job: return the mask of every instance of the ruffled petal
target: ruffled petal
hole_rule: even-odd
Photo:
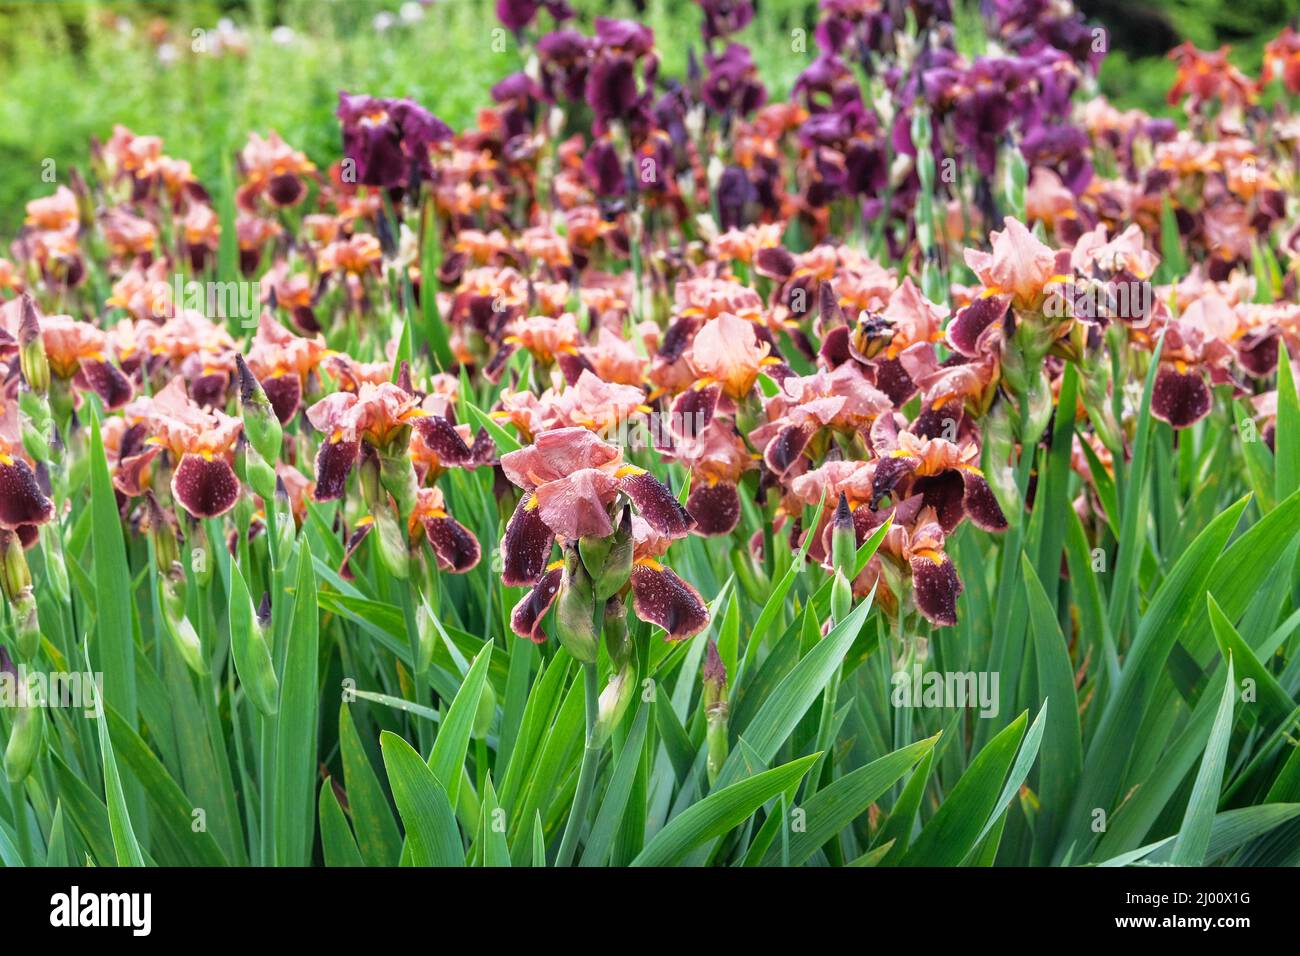
[[[977,299],[959,311],[948,328],[947,333],[948,341],[956,351],[969,357],[974,357],[979,353],[978,344],[981,335],[987,328],[1006,314],[1010,301],[1009,296],[995,295]]]
[[[917,386],[901,362],[897,359],[878,358],[875,362],[876,378],[876,387],[889,397],[895,408],[900,408],[915,395],[918,390]]]
[[[428,448],[436,454],[440,463],[447,466],[463,465],[471,460],[471,450],[449,420],[439,415],[431,415],[415,419],[414,427]]]
[[[13,531],[23,525],[36,525],[48,522],[54,515],[54,504],[42,489],[33,470],[24,460],[0,455],[0,526]]]
[[[538,644],[545,643],[547,636],[541,625],[546,613],[554,602],[559,591],[563,574],[562,568],[555,568],[545,573],[525,596],[515,606],[511,615],[511,628],[514,633]]]
[[[634,566],[631,577],[633,596],[633,610],[640,619],[659,626],[665,631],[668,640],[677,641],[697,633],[709,624],[708,609],[699,593],[670,569],[654,562],[642,561]]]
[[[672,539],[683,537],[691,530],[695,523],[688,511],[678,501],[671,490],[647,471],[636,469],[634,473],[628,474],[620,479],[620,488],[632,501],[641,517],[660,535]]]
[[[936,475],[918,478],[913,484],[913,491],[922,495],[923,505],[934,509],[940,525],[945,534],[951,533],[960,522],[964,514],[963,502],[965,491],[965,484],[961,476],[956,471],[950,470]]]
[[[346,580],[351,581],[356,578],[350,567],[350,562],[355,552],[374,527],[373,519],[363,518],[354,528],[346,543],[344,556],[339,569],[340,576]]]
[[[81,376],[87,386],[99,396],[108,410],[116,410],[128,403],[133,396],[134,392],[131,382],[121,370],[109,362],[86,359],[80,363]]]
[[[918,609],[927,620],[938,626],[953,626],[957,624],[956,600],[964,588],[950,559],[941,552],[934,552],[933,556],[917,555],[910,558],[915,602]]]
[[[695,523],[695,532],[703,536],[715,536],[728,534],[738,525],[741,509],[741,504],[737,488],[734,483],[720,481],[712,486],[706,483],[693,485],[685,508]]]
[[[282,425],[288,424],[296,414],[301,404],[302,394],[302,382],[297,374],[290,373],[268,377],[260,383],[278,419]]]
[[[143,478],[148,467],[153,460],[162,450],[159,445],[149,445],[140,453],[121,459],[113,472],[112,479],[115,489],[127,497],[136,497],[143,493]]]
[[[897,455],[879,459],[872,477],[872,494],[871,509],[876,509],[885,497],[893,497],[895,489],[902,480],[920,465],[919,458],[903,455]]]
[[[359,453],[359,441],[335,441],[327,440],[319,447],[316,459],[316,483],[313,495],[316,501],[324,501],[338,499],[344,494],[348,477]]]
[[[467,528],[451,517],[428,517],[423,519],[425,533],[437,556],[439,565],[444,570],[454,573],[464,573],[476,566],[480,559],[481,551],[478,541]]]
[[[575,540],[582,537],[607,537],[613,533],[613,525],[607,507],[616,495],[618,480],[605,471],[593,468],[583,468],[567,476],[541,485],[533,492],[542,519],[552,531],[563,540]]]
[[[702,388],[690,388],[678,395],[671,407],[669,422],[669,430],[674,437],[681,440],[696,440],[700,438],[711,421],[722,393],[721,385],[712,384]]]
[[[207,458],[201,455],[185,454],[181,459],[173,475],[171,486],[174,498],[193,516],[199,518],[216,517],[231,509],[239,498],[240,486],[238,479],[230,465],[223,457]]]
[[[1199,371],[1193,369],[1182,373],[1170,365],[1162,363],[1155,381],[1151,401],[1152,414],[1177,429],[1185,428],[1199,421],[1209,413],[1212,402],[1211,393]]]
[[[966,514],[977,527],[990,532],[999,532],[1007,529],[1008,522],[998,502],[987,482],[982,476],[967,470],[963,475],[965,490],[963,503]]]
[[[523,496],[508,523],[501,544],[503,563],[502,581],[508,586],[525,586],[534,584],[542,577],[550,556],[554,537],[551,530],[542,519],[535,497],[530,493]]]
[[[794,465],[812,437],[813,430],[810,426],[790,424],[785,426],[773,437],[764,450],[764,459],[770,470],[777,475],[782,475]]]

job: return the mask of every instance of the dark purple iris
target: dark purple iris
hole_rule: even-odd
[[[584,158],[583,169],[593,189],[599,196],[608,197],[623,195],[626,191],[627,183],[623,165],[614,144],[605,138],[593,143]]]
[[[1047,0],[992,0],[993,11],[999,33],[1009,48],[1022,55],[1037,53],[1049,48],[1062,52],[1080,66],[1087,65],[1095,72],[1109,44],[1070,7]]]
[[[757,191],[746,175],[744,170],[737,166],[729,166],[723,172],[719,180],[717,190],[717,202],[721,229],[741,228],[750,222],[747,208],[758,200]]]
[[[732,42],[721,55],[707,55],[705,59],[707,71],[702,90],[702,98],[710,108],[719,112],[728,112],[744,115],[759,109],[766,101],[766,89],[758,78],[756,68],[748,47]]]
[[[581,100],[586,88],[588,71],[594,46],[593,41],[575,30],[566,29],[546,34],[538,40],[536,48],[540,68],[542,88],[547,99],[552,102]]]
[[[636,109],[641,99],[637,82],[636,60],[630,55],[625,53],[605,53],[596,59],[587,78],[586,100],[593,113],[598,127],[604,130],[611,121],[628,119]]]
[[[337,115],[342,125],[344,156],[355,165],[356,183],[387,188],[411,185],[413,174],[418,178],[427,178],[432,172],[428,151],[431,144],[451,138],[454,132],[447,125],[411,99],[382,99],[340,91]]]
[[[1066,125],[1041,126],[1029,132],[1021,141],[1021,150],[1029,166],[1044,166],[1056,171],[1066,186],[1076,195],[1080,195],[1092,180],[1093,170],[1088,151],[1088,140],[1086,134],[1077,127]]]
[[[517,32],[529,26],[536,17],[540,9],[545,8],[558,23],[574,17],[574,12],[565,0],[497,0],[496,7],[497,16],[501,23],[510,30]]]
[[[704,12],[704,22],[701,29],[706,43],[739,32],[753,20],[754,8],[750,0],[695,0]]]
[[[632,54],[636,58],[646,57],[654,51],[654,35],[653,30],[635,21],[597,17],[595,21],[595,40],[602,49],[615,50]]]

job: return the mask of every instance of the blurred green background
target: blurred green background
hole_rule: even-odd
[[[98,0],[0,3],[0,233],[14,234],[27,199],[52,191],[41,179],[42,163],[53,158],[60,182],[68,165],[85,162],[90,135],[107,136],[115,122],[163,137],[168,154],[191,161],[200,178],[211,184],[218,179],[222,157],[242,144],[248,131],[274,129],[320,162],[337,155],[338,135],[333,115],[338,89],[415,97],[456,127],[472,122],[494,82],[522,65],[513,40],[497,31],[493,0],[192,0]],[[1115,48],[1101,75],[1101,89],[1118,104],[1161,112],[1174,69],[1162,54],[1182,37],[1208,47],[1231,41],[1243,68],[1257,69],[1262,44],[1296,13],[1297,0],[1082,0],[1080,8],[1111,28]],[[816,51],[810,36],[807,53],[791,52],[790,31],[816,23],[817,0],[758,0],[759,15],[740,37],[753,47],[764,78],[775,95],[783,94]],[[700,11],[690,0],[570,0],[589,24],[592,13],[636,17],[654,27],[667,72],[681,72],[690,46],[698,47]],[[234,32],[217,26],[224,19],[234,24]]]

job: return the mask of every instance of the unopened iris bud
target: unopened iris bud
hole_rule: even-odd
[[[37,463],[49,462],[56,449],[54,439],[55,432],[49,404],[45,397],[27,389],[19,395],[20,422],[20,434],[23,447],[29,456]]]
[[[190,549],[191,569],[197,584],[202,588],[206,588],[212,580],[215,562],[213,558],[212,544],[209,539],[206,528],[202,523],[195,521],[189,525],[189,537],[188,544]]]
[[[257,450],[250,442],[242,441],[237,448],[236,459],[236,471],[253,490],[263,499],[264,505],[268,505],[273,497],[277,479],[274,468]]]
[[[277,476],[275,485],[274,502],[274,509],[273,532],[278,535],[277,541],[280,555],[287,555],[292,549],[296,534],[296,526],[288,491],[283,479]]]
[[[145,493],[148,521],[148,535],[153,547],[155,563],[160,573],[167,573],[179,560],[179,540],[176,532],[158,503],[151,489]]]
[[[606,538],[584,538],[579,541],[579,548],[584,567],[593,579],[593,593],[595,601],[604,601],[623,589],[630,579],[634,556],[634,543],[631,521],[631,510],[625,507],[615,534]]]
[[[853,514],[849,507],[846,494],[841,490],[838,502],[832,517],[832,561],[834,568],[850,578],[853,574],[857,548],[855,524]]]
[[[44,728],[44,717],[42,703],[31,691],[19,671],[0,648],[0,675],[14,687],[17,706],[11,709],[12,717],[9,738],[4,757],[5,772],[9,782],[15,784],[20,783],[27,778],[40,751]]]
[[[605,563],[613,544],[613,536],[603,537],[589,536],[579,539],[578,544],[579,554],[585,569],[594,579],[602,573]]]
[[[634,669],[632,662],[628,660],[614,675],[599,696],[597,719],[593,731],[592,746],[600,747],[604,744],[625,713],[635,690]]]
[[[15,625],[16,636],[15,649],[22,660],[27,661],[36,657],[40,646],[41,637],[38,611],[32,588],[28,585],[14,600],[11,608]]]
[[[272,661],[268,631],[271,622],[269,595],[264,595],[262,603],[265,613],[255,611],[246,585],[238,566],[231,563],[231,590],[229,604],[229,618],[232,656],[240,683],[249,699],[260,713],[269,717],[278,712],[279,686]]]
[[[708,750],[706,768],[710,784],[715,782],[728,756],[728,727],[729,705],[727,693],[727,673],[715,643],[710,639],[702,673],[703,687],[702,701],[706,718],[707,730],[706,734]]]
[[[185,582],[184,571],[179,562],[175,562],[169,571],[159,575],[159,599],[166,628],[184,662],[197,675],[207,674],[207,665],[202,652],[201,642],[193,625],[185,614]]]
[[[380,480],[380,463],[377,455],[372,447],[366,443],[362,443],[358,469],[360,485],[364,502],[373,511],[381,504],[387,501]]]
[[[48,394],[50,386],[50,371],[39,323],[39,317],[34,300],[29,293],[24,293],[22,299],[22,311],[19,333],[19,347],[20,365],[23,376],[31,390],[43,396]]]
[[[634,647],[628,632],[626,607],[622,599],[614,595],[605,602],[603,632],[608,655],[615,668],[620,668],[632,658]]]
[[[561,643],[574,659],[582,663],[596,663],[598,647],[594,616],[595,602],[592,581],[584,568],[576,549],[566,548],[564,569],[555,612],[556,630]]]
[[[240,392],[240,409],[245,433],[249,442],[265,462],[274,462],[279,459],[282,441],[282,427],[274,410],[262,387],[241,355],[236,355],[236,361]]]
[[[16,532],[0,528],[0,554],[2,554],[3,572],[0,576],[0,584],[3,588],[6,598],[11,602],[16,602],[18,595],[31,588],[32,582],[30,571],[22,545]]]
[[[392,504],[385,497],[372,512],[378,541],[378,552],[382,566],[396,578],[403,580],[409,578],[410,555],[406,535],[396,516]]]
[[[410,427],[405,425],[401,431],[406,437],[379,454],[380,482],[396,502],[399,515],[404,519],[409,518],[415,504],[418,493],[418,484],[411,461],[407,453],[409,443]]]

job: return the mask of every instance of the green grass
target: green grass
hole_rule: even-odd
[[[53,160],[58,182],[64,182],[68,165],[85,165],[90,136],[107,137],[118,122],[138,133],[162,135],[168,155],[189,160],[203,183],[219,183],[222,158],[243,146],[249,131],[275,130],[323,166],[339,156],[340,142],[335,112],[338,89],[415,98],[458,129],[473,124],[492,84],[524,65],[514,37],[499,29],[493,0],[444,0],[428,8],[424,20],[378,33],[372,24],[376,14],[399,6],[374,0],[283,0],[275,6],[254,2],[229,14],[248,30],[247,55],[191,53],[192,29],[212,30],[223,13],[214,3],[168,7],[169,39],[179,55],[171,66],[164,66],[145,33],[149,9],[126,3],[77,3],[10,3],[0,10],[0,61],[4,74],[4,96],[0,98],[0,222],[16,229],[24,202],[53,190],[42,178],[46,160]],[[742,36],[756,47],[756,59],[774,94],[784,93],[817,51],[811,36],[813,4],[773,0]],[[683,76],[689,44],[699,53],[699,8],[682,0],[650,2],[646,21],[655,28],[667,72]],[[636,15],[630,0],[601,3],[583,0],[578,9],[628,17]],[[271,26],[291,26],[296,38],[288,47],[272,42]],[[806,53],[792,52],[791,29],[806,28]],[[121,16],[135,26],[126,34],[107,28],[103,21]]]

